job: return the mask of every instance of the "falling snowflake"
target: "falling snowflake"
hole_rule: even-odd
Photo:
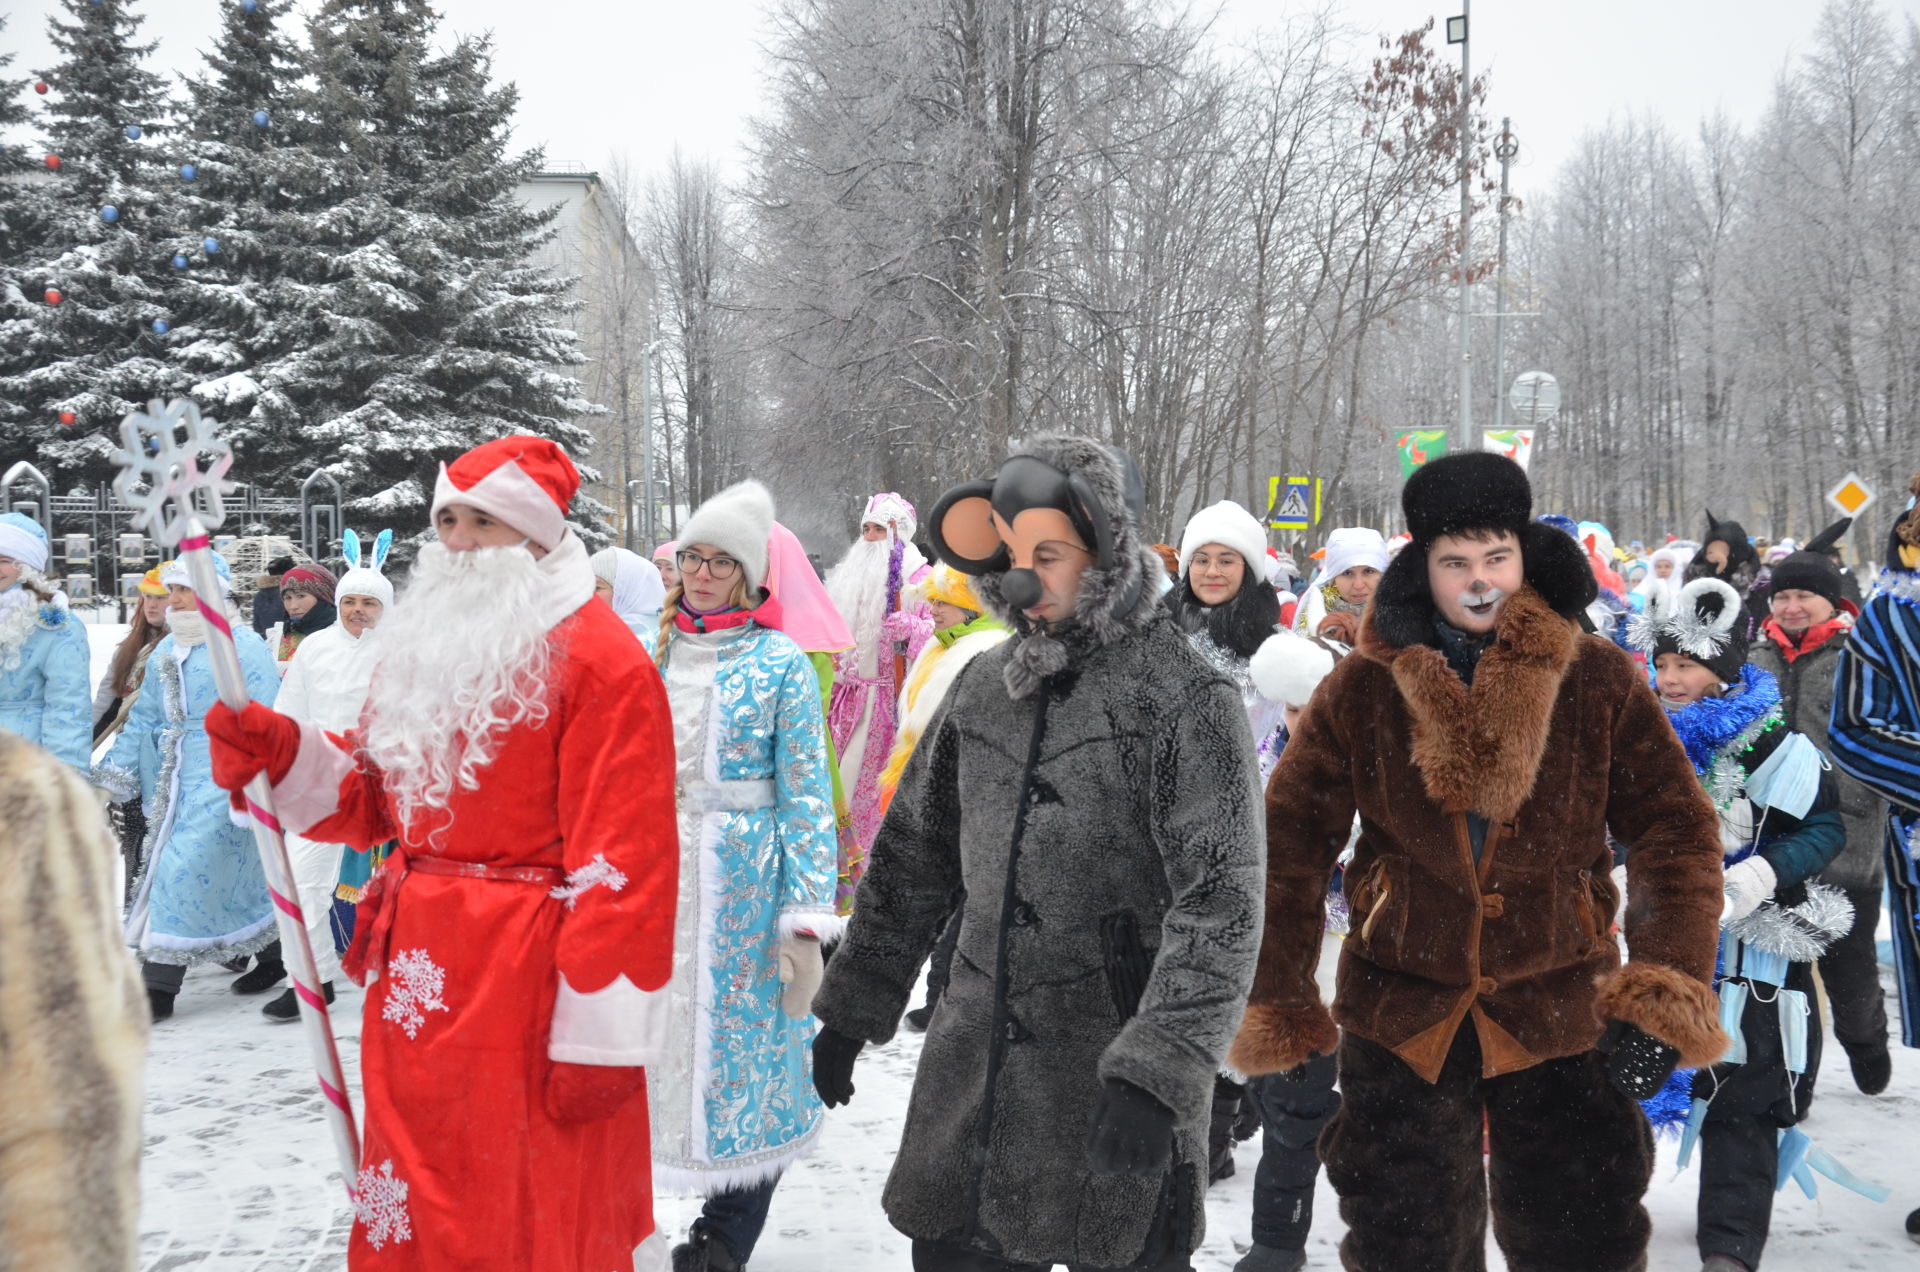
[[[566,900],[568,910],[574,909],[577,898],[595,886],[603,884],[615,893],[621,891],[628,881],[626,875],[606,860],[604,854],[596,853],[590,861],[569,873],[564,885],[553,888],[550,895],[557,899]]]
[[[366,1229],[366,1241],[377,1252],[390,1240],[397,1243],[411,1241],[412,1234],[407,1205],[409,1186],[404,1180],[395,1177],[391,1159],[382,1162],[377,1173],[372,1166],[364,1166],[358,1174],[353,1205],[356,1221]]]
[[[445,986],[445,971],[431,960],[426,951],[417,949],[399,952],[389,960],[387,968],[388,990],[381,1017],[399,1025],[410,1039],[414,1039],[425,1022],[425,1013],[431,1011],[447,1012],[449,1008],[441,996]]]

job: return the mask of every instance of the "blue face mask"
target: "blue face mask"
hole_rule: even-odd
[[[1806,1072],[1809,1009],[1805,993],[1794,990],[1782,990],[1778,997],[1777,1007],[1786,1067],[1789,1072],[1800,1074]]]
[[[1720,1025],[1731,1041],[1728,1052],[1720,1058],[1720,1063],[1744,1064],[1747,1056],[1746,1042],[1741,1027],[1744,1011],[1748,998],[1749,988],[1746,982],[1730,977],[1722,981],[1719,991]]]
[[[1778,810],[1796,818],[1804,817],[1817,797],[1822,773],[1828,768],[1828,761],[1815,745],[1803,735],[1796,732],[1789,735],[1753,773],[1746,782],[1746,793],[1755,804]]]

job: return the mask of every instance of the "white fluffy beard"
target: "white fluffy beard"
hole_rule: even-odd
[[[405,591],[391,616],[381,624],[382,656],[370,692],[363,750],[382,769],[400,821],[410,824],[422,811],[445,811],[454,789],[473,790],[509,728],[543,720],[553,618],[545,603],[546,581],[530,551],[520,546],[454,552],[435,542],[422,547]]]
[[[892,540],[868,541],[863,539],[853,543],[840,562],[829,571],[824,581],[829,596],[845,621],[854,639],[858,674],[867,678],[877,675],[882,626],[887,612],[887,586]]]

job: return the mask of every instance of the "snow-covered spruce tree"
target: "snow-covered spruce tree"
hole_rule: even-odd
[[[221,421],[239,459],[238,477],[277,494],[293,491],[313,466],[300,452],[297,410],[286,397],[261,391],[256,368],[301,347],[312,337],[302,280],[326,268],[309,247],[308,223],[325,209],[328,193],[292,105],[305,71],[305,54],[281,29],[293,0],[256,0],[254,7],[224,4],[217,39],[205,56],[205,69],[189,83],[177,145],[178,220],[173,249],[187,261],[165,345],[182,387],[207,413]],[[219,245],[214,253],[204,251],[209,238]]]
[[[27,187],[24,196],[43,225],[40,243],[18,269],[18,284],[39,311],[10,331],[7,374],[0,376],[0,397],[10,416],[9,453],[35,453],[58,487],[108,477],[115,430],[124,413],[171,386],[171,374],[151,325],[168,317],[176,284],[163,244],[171,221],[173,191],[165,179],[157,139],[164,129],[166,102],[161,79],[143,64],[155,46],[136,39],[143,20],[132,0],[65,0],[49,22],[50,39],[63,60],[37,76],[51,87],[44,109],[45,154],[58,156],[58,180]]]
[[[22,270],[39,254],[45,235],[45,201],[33,197],[32,187],[44,170],[41,150],[26,139],[31,117],[30,107],[14,92],[20,85],[11,68],[17,54],[0,51],[0,135],[8,139],[0,144],[0,380],[24,370],[33,327],[41,319],[45,301],[27,296]],[[33,454],[33,446],[21,436],[20,426],[24,416],[18,404],[0,398],[0,458]],[[7,16],[0,13],[0,45],[6,40]]]
[[[308,145],[329,164],[335,206],[307,225],[312,248],[327,272],[306,282],[308,321],[316,333],[303,347],[259,369],[261,387],[299,410],[299,445],[312,463],[333,473],[348,491],[355,522],[410,527],[423,525],[438,464],[483,441],[517,431],[547,436],[583,456],[590,438],[572,419],[597,410],[562,368],[583,362],[576,335],[562,324],[564,283],[532,265],[551,214],[531,214],[517,201],[515,185],[538,166],[539,155],[506,153],[515,91],[489,85],[489,45],[464,39],[442,56],[430,52],[435,16],[422,0],[327,0],[310,23],[313,81],[300,106]]]

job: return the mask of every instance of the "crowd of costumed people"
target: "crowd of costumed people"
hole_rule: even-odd
[[[1911,499],[1854,571],[1841,554],[1851,523],[1773,544],[1708,511],[1696,539],[1618,543],[1606,526],[1536,508],[1525,470],[1500,454],[1441,456],[1409,477],[1394,527],[1329,526],[1314,553],[1280,551],[1246,507],[1220,500],[1156,536],[1132,458],[1086,436],[1039,434],[926,506],[884,491],[847,510],[859,533],[823,577],[757,480],[718,490],[649,555],[588,545],[567,517],[581,477],[560,446],[522,435],[485,443],[442,467],[405,582],[387,577],[395,529],[346,536],[337,561],[271,561],[242,617],[230,568],[215,558],[249,704],[220,703],[208,620],[181,561],[148,570],[97,685],[82,622],[47,576],[48,531],[24,513],[0,514],[0,776],[16,799],[9,853],[61,915],[60,1011],[0,1021],[29,1050],[3,1101],[55,1142],[66,1179],[30,1217],[0,1206],[0,1249],[86,1252],[85,1267],[132,1258],[144,1031],[205,1025],[205,1007],[175,1009],[193,968],[259,1003],[262,1028],[301,1014],[260,858],[234,792],[262,777],[283,830],[320,999],[361,984],[362,1150],[347,1264],[371,1272],[638,1267],[727,1272],[750,1266],[788,1174],[857,1106],[864,1057],[904,1028],[924,1034],[892,1166],[878,1204],[923,1272],[1193,1268],[1209,1186],[1235,1171],[1235,1145],[1259,1138],[1244,1272],[1303,1269],[1321,1172],[1341,1199],[1342,1260],[1369,1270],[1479,1267],[1489,1228],[1512,1269],[1617,1272],[1646,1266],[1655,1137],[1673,1136],[1698,1185],[1694,1235],[1703,1272],[1759,1268],[1778,1190],[1793,1179],[1885,1194],[1821,1142],[1821,1062],[1871,1097],[1888,1091],[1893,1045],[1874,933],[1889,928],[1903,1046],[1920,1041],[1920,518]],[[687,1232],[655,1227],[655,1190],[703,1199]],[[0,1185],[54,1169],[0,1134]],[[6,924],[5,963],[32,957],[25,924]],[[47,1071],[85,1072],[55,1097]],[[66,1117],[77,1097],[114,1115]]]

